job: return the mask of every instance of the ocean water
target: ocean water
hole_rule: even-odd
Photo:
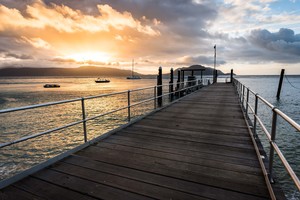
[[[284,76],[280,99],[278,100],[276,97],[279,81],[279,76],[239,76],[237,79],[271,103],[282,111],[299,124],[300,124],[300,76]],[[276,138],[276,142],[287,160],[298,177],[300,177],[300,134],[286,122],[282,118],[278,116],[277,123]],[[276,154],[275,155],[274,169],[277,179],[284,190],[288,199],[300,199],[300,194],[297,188],[293,184],[292,180],[291,180]],[[271,133],[272,117],[272,110],[259,101],[259,105],[258,114],[264,123],[270,133]],[[269,154],[269,144],[266,137],[258,125],[258,133],[261,141],[268,156]],[[250,96],[250,103],[254,109],[254,100],[253,96]]]
[[[110,93],[151,86],[156,85],[156,79],[128,80],[124,78],[110,78],[111,82],[107,84],[98,84],[94,82],[95,77],[14,77],[12,78],[0,78],[0,110],[10,108],[77,98]],[[11,176],[76,146],[82,144],[84,140],[82,123],[81,124],[24,142],[0,149],[0,180]],[[4,114],[0,114],[0,119],[1,123],[0,128],[0,143],[11,141],[19,138],[68,124],[82,119],[81,101],[34,109]],[[289,116],[298,123],[300,123],[300,76],[289,76],[284,79],[280,101],[276,99],[276,95],[279,78],[278,76],[239,76],[235,77],[254,91],[258,93]],[[298,176],[300,176],[300,134],[297,132],[281,119],[278,119],[277,140],[278,145],[282,150],[287,159]],[[127,108],[118,112],[95,119],[87,122],[87,131],[89,140],[94,138],[127,122]],[[87,117],[92,117],[127,105],[127,93],[106,97],[86,100],[85,105]],[[288,199],[300,199],[300,195],[296,188],[292,185],[291,181],[277,158],[275,159],[275,168],[277,179],[282,184]],[[151,88],[146,90],[131,92],[131,103],[137,102],[141,100],[153,97],[154,89]],[[154,102],[150,101],[142,106],[136,106],[131,109],[133,119],[153,110]],[[271,116],[272,112],[260,102],[258,112],[269,131],[271,128]],[[45,83],[56,83],[62,86],[59,88],[42,88]],[[259,135],[268,154],[268,142],[260,130]],[[254,107],[254,100],[250,95],[250,102]],[[167,84],[168,80],[164,78],[163,83]],[[168,87],[164,87],[166,93]]]
[[[155,85],[156,79],[128,80],[124,78],[111,78],[111,83],[95,83],[95,77],[15,77],[13,78],[0,78],[0,110],[11,108],[78,98],[125,91],[133,89],[146,87]],[[61,130],[17,144],[12,145],[1,149],[0,160],[0,180],[11,176],[17,173],[84,143],[83,127],[82,123],[69,128]],[[15,140],[19,138],[31,135],[82,120],[82,112],[81,101],[79,101],[33,109],[2,114],[0,114],[0,143],[3,143]],[[107,97],[85,100],[85,104],[86,118],[88,118],[127,106],[127,92]],[[117,112],[87,122],[87,133],[88,141],[127,122],[127,108]],[[131,92],[131,103],[153,97],[154,88],[144,90]],[[151,101],[140,106],[131,107],[131,117],[135,118],[153,109],[154,103]],[[43,85],[47,83],[53,83],[60,84],[61,88],[44,88]]]

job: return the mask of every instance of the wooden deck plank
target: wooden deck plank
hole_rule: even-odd
[[[202,142],[186,141],[174,139],[168,139],[167,142],[164,138],[152,137],[140,137],[136,135],[131,137],[132,136],[122,135],[114,135],[109,139],[113,140],[114,139],[125,140],[129,142],[142,142],[146,139],[148,141],[144,144],[150,143],[154,143],[167,144],[172,147],[173,146],[189,146],[190,148],[199,149],[206,149],[212,151],[224,151],[224,154],[229,152],[235,155],[242,155],[243,157],[247,155],[247,156],[251,156],[255,158],[255,153],[252,149],[248,148],[245,148],[237,146],[231,145],[227,145],[226,143],[216,144]]]
[[[70,175],[70,176],[74,176],[98,183],[108,185],[108,186],[135,193],[152,198],[159,199],[167,199],[171,196],[176,197],[173,199],[208,199],[203,197],[176,190],[168,189],[170,188],[163,187],[148,183],[146,183],[142,180],[136,180],[116,175],[111,173],[103,172],[93,169],[89,169],[79,166],[73,165],[66,163],[60,163],[54,167],[53,170]],[[125,196],[131,199],[130,196],[123,193],[123,197]],[[98,190],[101,188],[97,188]]]
[[[238,151],[240,149],[235,149],[227,148],[224,146],[218,146],[203,144],[199,145],[195,145],[191,143],[187,143],[187,142],[183,144],[177,143],[171,143],[170,141],[166,142],[157,140],[153,142],[154,141],[143,141],[143,143],[142,144],[140,140],[132,140],[134,139],[128,140],[123,140],[127,138],[114,137],[114,138],[111,137],[104,141],[112,142],[116,142],[118,143],[138,145],[139,144],[146,146],[150,145],[154,145],[160,147],[168,148],[172,148],[191,151],[192,152],[199,152],[206,153],[217,154],[221,156],[225,156],[237,158],[241,158],[241,159],[245,158],[256,161],[256,155],[253,153]]]
[[[136,123],[139,125],[144,125],[158,127],[174,128],[182,130],[202,131],[207,131],[219,133],[221,134],[224,133],[224,134],[229,133],[237,135],[247,135],[248,133],[246,128],[241,128],[237,127],[237,128],[228,127],[218,126],[211,124],[200,124],[202,125],[196,124],[187,124],[175,122],[170,121],[170,123],[168,123],[161,121],[155,120],[145,119]]]
[[[38,196],[32,194],[28,192],[27,192],[15,187],[8,187],[0,191],[0,199],[3,200],[14,200],[18,199],[27,200],[42,200],[45,199]]]
[[[104,155],[119,160],[125,157],[128,161],[133,160],[137,160],[146,164],[151,165],[167,166],[167,168],[180,170],[199,174],[200,175],[222,180],[229,181],[237,183],[245,183],[247,180],[247,184],[259,185],[263,185],[263,177],[253,174],[245,173],[234,171],[229,170],[222,166],[217,168],[202,166],[198,164],[193,164],[192,160],[188,162],[185,160],[179,160],[183,156],[175,155],[174,154],[173,159],[169,158],[161,158],[155,155],[151,155],[142,154],[135,152],[121,151],[116,149],[110,148],[99,148],[92,146],[81,153],[88,154],[92,154],[97,157],[101,156],[104,157]]]
[[[217,131],[211,132],[208,130],[196,130],[198,131],[192,130],[188,130],[175,128],[175,132],[173,127],[168,127],[170,128],[164,127],[155,127],[147,125],[143,125],[135,124],[135,126],[131,126],[123,130],[125,131],[131,128],[134,129],[142,130],[146,130],[154,132],[159,132],[163,133],[165,132],[173,134],[183,135],[187,134],[195,134],[200,137],[201,137],[202,134],[210,134],[211,136],[212,137],[217,136],[222,138],[219,139],[223,139],[222,137],[237,138],[243,140],[248,139],[246,140],[250,140],[249,136],[245,134],[242,134],[238,135],[231,132],[227,132],[221,131],[222,132]]]
[[[180,100],[171,106],[167,107],[120,131],[98,143],[90,146],[65,159],[2,190],[0,194],[4,199],[14,199],[10,197],[14,191],[20,195],[24,194],[24,200],[28,197],[39,199],[183,199],[231,199],[235,200],[242,199],[269,199],[269,195],[244,119],[234,88],[228,84],[217,84],[202,89],[198,92]]]
[[[46,199],[54,199],[75,200],[95,200],[95,198],[90,197],[90,196],[67,189],[58,185],[56,185],[60,183],[53,184],[33,177],[28,177],[14,184],[14,186],[27,192]]]
[[[131,134],[129,137],[129,134],[116,134],[115,136],[123,137],[132,139],[151,140],[164,141],[162,140],[167,139],[172,142],[175,141],[191,143],[191,144],[195,143],[195,145],[200,145],[204,144],[215,145],[226,146],[235,148],[248,149],[252,150],[252,147],[250,143],[238,143],[230,141],[219,141],[209,138],[204,138],[198,139],[192,138],[188,138],[174,137],[166,135],[159,134],[155,135],[155,134],[150,135],[152,134],[145,135],[147,134]]]
[[[225,121],[221,120],[216,124],[216,118],[211,119],[207,118],[206,119],[204,113],[202,118],[195,119],[191,117],[179,116],[178,112],[177,114],[164,116],[153,115],[148,117],[147,119],[154,120],[165,121],[169,121],[171,120],[175,122],[179,122],[189,124],[195,124],[199,123],[199,121],[204,124],[215,124],[219,126],[223,126],[235,127],[244,128],[245,126],[245,122],[242,120],[229,120]]]
[[[243,182],[235,183],[231,178],[225,179],[220,177],[216,177],[216,174],[212,174],[213,178],[211,176],[207,176],[208,172],[203,175],[204,172],[201,174],[192,171],[188,169],[182,169],[182,166],[178,167],[179,162],[173,163],[175,165],[169,166],[170,162],[166,163],[161,163],[156,159],[144,159],[144,156],[132,155],[131,153],[131,157],[124,157],[125,155],[119,157],[120,154],[110,150],[110,155],[105,155],[102,153],[96,153],[90,154],[89,151],[91,151],[89,147],[88,152],[82,151],[78,152],[78,155],[86,157],[94,160],[112,164],[125,167],[162,175],[162,176],[166,176],[206,185],[219,188],[227,189],[229,190],[252,195],[264,197],[268,197],[268,193],[263,183],[258,185],[249,183],[248,180]],[[197,168],[197,166],[194,167]]]
[[[174,153],[180,155],[191,155],[195,157],[199,157],[203,159],[220,161],[225,163],[240,164],[248,166],[258,167],[259,168],[260,167],[258,163],[257,163],[255,159],[250,159],[243,157],[234,157],[229,154],[227,155],[223,154],[223,155],[218,154],[215,152],[205,152],[189,150],[186,149],[169,147],[156,145],[154,144],[148,144],[146,145],[139,143],[128,142],[120,140],[106,140],[102,142],[113,144],[125,146],[134,147],[142,149],[148,149],[153,150],[170,153]]]
[[[174,129],[170,129],[157,127],[146,126],[148,127],[142,126],[132,126],[132,127],[125,129],[119,132],[127,132],[137,134],[143,134],[150,135],[148,134],[155,135],[164,135],[177,137],[186,138],[193,138],[201,140],[201,138],[206,138],[215,139],[220,138],[220,140],[242,143],[248,143],[252,141],[247,136],[227,135],[223,134],[223,135],[205,132],[201,132],[182,130],[178,130],[174,131]]]
[[[195,157],[191,155],[183,155],[177,154],[175,149],[172,153],[161,152],[156,150],[153,150],[136,147],[133,147],[103,142],[97,145],[97,147],[101,148],[114,149],[119,151],[136,153],[138,154],[150,156],[155,157],[172,160],[184,162],[213,168],[220,168],[225,169],[229,171],[243,172],[249,174],[260,175],[261,171],[260,168],[251,167],[251,166],[235,164],[227,163],[221,161],[217,161],[209,159],[202,159],[198,157]]]
[[[100,171],[106,173],[112,174],[131,179],[153,184],[159,186],[192,194],[209,198],[216,199],[228,199],[232,200],[247,199],[261,199],[261,197],[254,196],[235,192],[205,185],[183,180],[145,171],[107,163],[89,159],[89,158],[76,155],[64,160],[63,162],[93,170]]]
[[[218,115],[214,116],[209,116],[205,114],[201,114],[197,113],[198,114],[192,114],[187,112],[183,113],[179,112],[157,112],[159,113],[154,113],[156,114],[150,117],[156,118],[160,117],[163,118],[170,117],[173,119],[178,119],[182,118],[188,120],[197,121],[197,124],[199,121],[203,122],[207,121],[209,122],[218,120],[224,123],[228,122],[231,123],[235,123],[237,124],[244,123],[244,118],[236,118],[225,117],[227,118]]]
[[[143,199],[147,200],[152,198],[142,195],[113,187],[109,186],[106,182],[108,181],[106,177],[99,181],[90,180],[91,173],[89,176],[85,177],[80,176],[81,171],[77,168],[76,172],[71,170],[73,170],[69,165],[69,171],[67,174],[65,169],[64,171],[57,171],[58,167],[51,169],[46,169],[33,175],[35,177],[60,186],[68,189],[74,191],[99,199],[108,199],[106,200],[115,199],[121,199],[125,197],[128,199],[137,199],[135,200]],[[95,179],[97,175],[93,174],[94,178]],[[109,181],[114,181],[113,179]]]

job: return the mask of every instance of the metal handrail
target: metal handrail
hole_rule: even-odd
[[[277,108],[275,108],[274,111],[279,115],[287,122],[291,125],[298,131],[300,132],[300,125],[285,114]]]
[[[251,108],[251,113],[254,117],[254,130],[255,137],[257,136],[256,131],[256,123],[258,122],[261,128],[267,137],[270,144],[269,166],[268,171],[269,179],[272,183],[273,179],[272,174],[273,168],[274,152],[276,152],[286,170],[293,181],[296,187],[300,190],[300,183],[299,179],[290,165],[284,156],[282,152],[278,146],[277,146],[275,138],[276,138],[277,118],[278,115],[287,122],[298,131],[300,131],[300,125],[289,117],[284,113],[262,97],[248,88],[236,79],[234,79],[233,82],[238,93],[241,104],[245,110],[244,103]],[[272,122],[271,133],[267,130],[261,119],[259,117],[257,113],[258,105],[258,100],[259,100],[269,107],[273,113]],[[247,95],[250,91],[255,97],[255,108],[253,109],[249,103],[248,97],[245,103],[244,93],[246,87],[247,91]],[[249,115],[248,110],[247,110],[246,114]],[[266,166],[265,167],[266,170]]]
[[[5,147],[8,146],[15,144],[31,139],[44,135],[60,130],[73,126],[74,126],[83,122],[85,120],[82,120],[75,122],[67,124],[67,125],[62,126],[42,132],[28,136],[23,137],[19,139],[13,141],[0,144],[0,149]]]
[[[14,108],[12,108],[0,110],[0,114],[2,114],[12,112],[25,110],[37,108],[49,106],[61,104],[75,102],[75,101],[79,101],[82,99],[80,98],[75,98],[77,99],[66,100],[54,102],[45,103],[43,104],[39,104],[27,106],[20,107]]]
[[[181,88],[178,90],[157,96],[156,92],[158,87],[173,86],[177,84],[182,84],[191,82],[196,83],[197,79],[192,81],[180,82],[174,83],[155,86],[146,87],[130,90],[112,93],[86,97],[78,98],[73,99],[47,103],[27,106],[0,110],[0,114],[3,114],[13,112],[38,108],[67,103],[81,101],[82,113],[82,120],[81,120],[67,124],[66,125],[51,129],[31,135],[20,138],[9,142],[1,143],[0,145],[0,149],[8,146],[22,142],[54,132],[60,130],[74,126],[82,123],[84,131],[84,142],[88,141],[87,139],[86,122],[107,115],[126,109],[128,109],[128,120],[130,121],[131,116],[130,108],[150,101],[155,101],[154,109],[156,109],[156,100],[165,96],[186,90],[195,87],[200,87],[196,84],[189,87]],[[122,94],[126,94],[127,92],[128,98],[128,105],[117,109],[100,114],[92,117],[86,118],[85,107],[85,100],[88,100],[98,98]],[[130,99],[130,93],[147,89],[154,89],[154,97],[153,97],[131,104]]]

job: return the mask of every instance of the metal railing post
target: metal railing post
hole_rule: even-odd
[[[275,143],[276,134],[277,120],[277,113],[275,111],[275,107],[271,110],[273,111],[272,122],[271,136],[270,147],[269,165],[269,178],[272,184],[274,181],[272,177],[273,168],[274,156],[274,148],[272,144]]]
[[[131,111],[130,98],[130,90],[128,90],[127,95],[128,99],[127,97],[128,101],[128,122],[130,122],[131,118]]]
[[[245,87],[246,86],[242,85],[242,102],[243,108],[245,108],[244,103]]]
[[[239,100],[241,100],[241,89],[240,85],[241,85],[239,81],[237,83],[237,87]]]
[[[154,86],[154,109],[158,108],[157,107],[157,86]]]
[[[84,136],[84,141],[86,144],[87,140],[87,136],[86,123],[86,115],[85,111],[84,98],[81,98],[82,113],[83,126]]]
[[[248,110],[249,96],[249,88],[247,88],[247,92],[246,96],[247,94],[246,99],[246,114],[248,117]]]
[[[255,94],[255,109],[254,124],[254,129],[253,127],[254,131],[254,137],[257,138],[257,119],[256,119],[258,107],[258,94]]]

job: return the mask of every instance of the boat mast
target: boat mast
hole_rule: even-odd
[[[132,61],[132,78],[134,75],[134,58]]]

